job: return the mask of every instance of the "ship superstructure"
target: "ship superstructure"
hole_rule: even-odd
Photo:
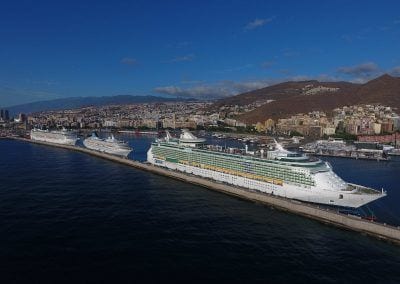
[[[387,195],[384,191],[379,191],[366,187],[346,182],[334,173],[330,164],[326,162],[284,149],[280,144],[276,143],[275,151],[267,151],[266,156],[262,150],[260,157],[248,154],[231,148],[225,149],[221,147],[212,145],[206,145],[205,139],[198,138],[188,131],[184,130],[179,139],[173,138],[168,133],[165,138],[156,140],[148,151],[147,160],[151,164],[179,171],[262,192],[292,199],[315,203],[356,208]]]
[[[84,140],[83,143],[85,147],[90,149],[115,155],[126,157],[128,156],[128,155],[133,149],[125,142],[118,140],[112,135],[106,139],[100,138],[95,134],[97,133],[93,133],[92,136],[89,137]]]
[[[78,140],[76,132],[65,130],[67,129],[59,130],[53,130],[55,131],[47,130],[43,130],[35,128],[31,130],[30,134],[30,138],[33,140],[46,142],[58,144],[71,145],[75,145],[76,141]]]

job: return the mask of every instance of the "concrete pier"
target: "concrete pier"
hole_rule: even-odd
[[[56,144],[36,141],[17,137],[8,137],[11,139],[60,148],[84,153],[115,162],[160,175],[165,176],[221,192],[244,199],[262,203],[284,211],[308,217],[315,220],[342,228],[362,233],[383,240],[398,244],[400,245],[400,228],[384,224],[363,219],[356,216],[343,214],[336,211],[320,208],[318,206],[293,200],[278,197],[225,184],[183,173],[173,171],[147,164],[112,155],[99,152],[82,147]]]

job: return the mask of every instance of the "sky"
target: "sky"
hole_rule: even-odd
[[[2,0],[0,4],[0,106],[8,106],[30,102],[67,97],[87,96],[136,95],[151,95],[206,99],[220,98],[263,87],[283,81],[316,79],[324,81],[342,80],[363,83],[384,73],[400,77],[400,1],[395,0],[367,1],[338,0],[334,1],[250,1],[195,0],[187,1],[100,1],[15,1]]]

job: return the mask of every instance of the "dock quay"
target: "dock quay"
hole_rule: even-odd
[[[333,152],[325,152],[322,151],[318,152],[314,152],[316,153],[310,152],[304,152],[310,155],[317,156],[333,157],[340,158],[346,158],[355,159],[366,160],[385,161],[389,161],[391,157],[385,157],[380,154],[377,155],[373,153],[370,155],[365,155],[365,153],[353,152],[349,153]]]
[[[158,167],[153,165],[116,156],[100,152],[77,146],[64,145],[38,141],[17,137],[6,137],[10,139],[21,141],[48,146],[60,148],[83,153],[107,160],[115,162],[141,170],[172,178],[230,195],[243,199],[263,204],[280,210],[299,215],[327,224],[335,226],[344,229],[361,233],[385,241],[400,245],[400,227],[391,226],[386,224],[364,219],[360,217],[346,214],[325,208],[321,208],[317,205],[302,202],[275,196],[230,185],[199,177]]]
[[[339,157],[344,158],[361,159],[383,161],[387,161],[391,159],[387,156],[387,151],[384,151],[383,147],[375,143],[354,142],[354,144],[348,144],[342,140],[319,140],[314,142],[308,143],[301,147],[302,151],[310,155],[321,156]]]

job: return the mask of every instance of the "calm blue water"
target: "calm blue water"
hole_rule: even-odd
[[[356,233],[341,230],[304,218],[198,187],[148,173],[86,155],[65,150],[15,141],[0,140],[0,282],[48,283],[151,282],[237,282],[357,283],[400,283],[400,248]],[[390,163],[339,159],[330,159],[337,173],[347,180],[387,189],[390,196],[370,207],[383,219],[395,222],[400,217],[399,200],[400,162],[395,160]],[[135,148],[135,159],[143,160],[151,138],[130,138],[130,142]]]

